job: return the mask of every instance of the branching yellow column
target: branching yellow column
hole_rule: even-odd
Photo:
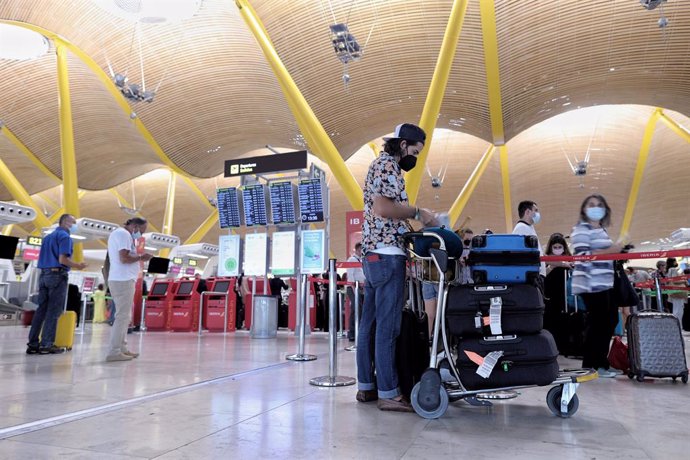
[[[660,119],[671,129],[677,134],[688,142],[690,142],[690,134],[687,130],[665,114],[663,111],[660,111]]]
[[[7,126],[3,125],[0,128],[2,132],[24,155],[42,172],[47,176],[53,179],[58,182],[61,182],[60,178],[54,174],[25,146]]]
[[[496,28],[496,21],[494,0],[480,0],[480,9],[483,39],[483,44],[485,59],[485,65],[489,103],[489,107],[493,140],[494,145],[500,146],[505,143],[502,108],[497,37]]]
[[[172,235],[173,229],[175,199],[176,187],[176,179],[177,175],[174,171],[170,171],[170,177],[168,187],[166,206],[164,217],[164,221],[162,229],[163,234]],[[170,251],[169,247],[160,251],[162,257],[167,257]]]
[[[0,234],[7,236],[11,235],[14,225],[12,224],[5,226]]]
[[[422,179],[426,168],[425,164],[432,141],[433,134],[443,99],[465,16],[468,0],[454,0],[450,15],[433,75],[419,125],[425,130],[427,136],[425,146],[418,157],[417,166],[406,175],[406,189],[410,204],[414,204],[417,198]]]
[[[210,230],[218,221],[219,216],[217,211],[215,211],[210,214],[200,226],[190,235],[184,243],[185,245],[199,243]]]
[[[652,140],[656,125],[661,115],[661,110],[657,108],[653,113],[648,122],[645,129],[634,175],[624,217],[621,226],[620,234],[619,238],[626,239],[627,235],[629,231],[642,179],[646,166]]]
[[[274,73],[279,81],[288,101],[290,108],[297,111],[294,117],[301,117],[305,125],[306,132],[303,131],[308,143],[318,151],[322,159],[327,163],[336,179],[341,186],[353,209],[363,209],[363,202],[362,191],[337,150],[287,70],[272,44],[262,24],[249,4],[246,0],[236,0],[236,4],[244,20],[255,37]]]
[[[506,233],[511,233],[513,225],[512,224],[511,190],[510,188],[509,169],[507,147],[503,145],[499,147],[501,172],[504,203],[504,208],[506,228]]]
[[[56,42],[58,85],[59,113],[61,154],[62,162],[63,200],[66,212],[77,218],[80,217],[78,190],[78,182],[72,116],[67,57],[67,48],[60,43]],[[83,247],[80,243],[74,245],[73,259],[80,263],[83,259]]]
[[[449,211],[449,215],[451,227],[453,227],[464,209],[486,168],[495,150],[495,146],[491,145],[481,158],[477,165],[465,184]]]
[[[27,191],[21,184],[4,162],[0,158],[0,182],[2,182],[12,196],[19,204],[33,208],[36,216],[35,221],[40,227],[47,227],[51,225],[49,221],[36,204]]]

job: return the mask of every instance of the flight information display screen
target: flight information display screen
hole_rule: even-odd
[[[300,181],[298,188],[299,204],[301,219],[302,222],[320,222],[324,220],[323,191],[321,180],[317,178]]]
[[[243,199],[245,219],[246,226],[266,226],[268,223],[267,218],[266,197],[264,185],[260,184],[248,185],[243,187]]]
[[[220,228],[236,228],[241,226],[240,212],[237,189],[233,187],[229,188],[225,188],[217,189],[217,206],[219,214],[219,220]]]
[[[291,182],[285,181],[280,182],[274,182],[269,184],[271,211],[271,222],[276,225],[283,224],[294,224],[296,221],[295,213],[294,190],[294,186]]]

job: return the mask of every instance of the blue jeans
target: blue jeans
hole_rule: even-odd
[[[359,390],[372,390],[378,388],[378,398],[390,399],[400,395],[396,365],[396,341],[400,331],[402,311],[404,306],[405,270],[406,256],[398,255],[369,254],[363,261],[363,268],[366,279],[365,286],[364,304],[360,322],[357,346],[357,373]],[[376,384],[374,380],[374,368],[376,372]],[[376,257],[379,260],[369,260]]]
[[[68,282],[68,271],[62,271],[56,272],[48,271],[42,271],[39,277],[38,307],[34,315],[29,333],[28,346],[34,348],[39,347],[39,335],[41,336],[40,347],[50,348],[54,343],[56,332],[57,322],[64,309],[66,298]]]

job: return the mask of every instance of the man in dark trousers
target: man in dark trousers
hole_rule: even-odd
[[[26,354],[53,354],[62,353],[64,349],[54,346],[58,319],[62,312],[65,304],[68,282],[68,272],[73,268],[80,270],[86,267],[86,263],[77,263],[72,260],[73,244],[70,234],[77,230],[76,218],[69,214],[64,214],[60,217],[58,226],[55,230],[44,238],[42,243],[37,267],[40,271],[38,306],[33,318],[29,334]],[[39,344],[39,334],[41,338]]]

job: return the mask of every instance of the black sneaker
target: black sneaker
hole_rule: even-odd
[[[65,350],[64,348],[58,347],[54,345],[50,347],[43,347],[39,348],[39,354],[60,354],[64,352]]]
[[[37,346],[28,346],[26,352],[26,354],[32,355],[33,354],[39,354],[39,347]]]

